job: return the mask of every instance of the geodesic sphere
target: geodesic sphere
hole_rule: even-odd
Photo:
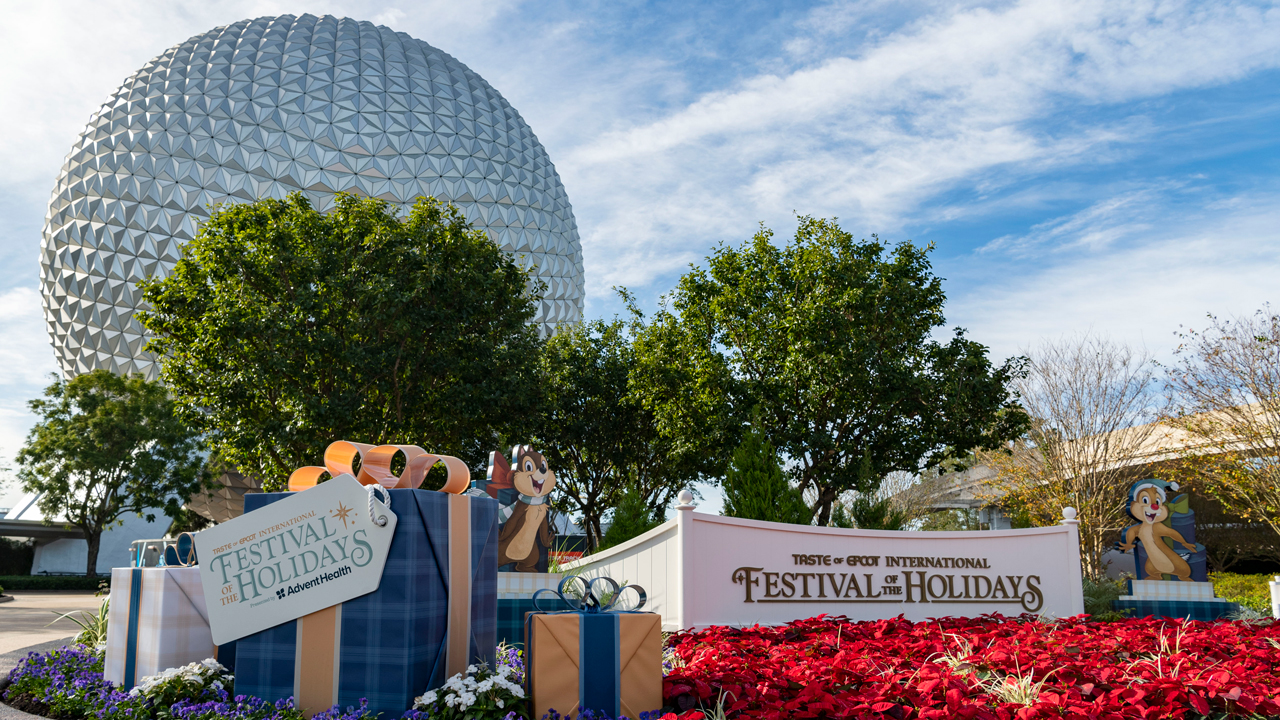
[[[56,183],[43,232],[41,259],[45,316],[60,365],[69,377],[98,367],[156,377],[155,360],[142,350],[147,338],[133,314],[143,305],[135,284],[144,277],[168,273],[213,203],[279,198],[301,189],[317,209],[328,210],[339,190],[381,198],[407,208],[421,195],[449,201],[548,286],[535,319],[542,333],[582,317],[583,265],[575,220],[563,186],[545,150],[523,119],[487,82],[456,59],[426,43],[371,23],[330,17],[284,15],[243,21],[198,35],[164,52],[126,80],[97,112],[69,154]]]

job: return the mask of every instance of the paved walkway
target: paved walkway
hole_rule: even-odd
[[[80,631],[78,627],[71,619],[57,619],[57,615],[71,611],[84,611],[95,614],[103,599],[88,591],[37,592],[33,591],[9,591],[15,599],[9,602],[0,603],[0,656],[25,647],[73,636]],[[13,666],[11,662],[0,669],[5,670]]]

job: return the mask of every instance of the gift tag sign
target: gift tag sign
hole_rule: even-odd
[[[397,521],[396,515],[350,475],[341,475],[329,481],[193,535],[214,643],[219,645],[304,616],[378,589]]]

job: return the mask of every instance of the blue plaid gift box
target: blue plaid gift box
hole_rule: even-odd
[[[475,662],[494,663],[496,646],[498,504],[494,500],[427,490],[391,489],[390,508],[399,517],[378,591],[238,640],[236,692],[274,701],[292,695],[309,714],[335,705],[355,705],[365,697],[372,712],[397,718],[412,705],[414,698]],[[245,513],[287,497],[289,493],[246,494]],[[469,559],[469,571],[457,576],[453,557]],[[451,587],[465,588],[469,579],[469,593],[451,602]]]

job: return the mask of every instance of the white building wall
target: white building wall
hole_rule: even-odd
[[[122,523],[104,532],[101,537],[96,571],[100,575],[109,575],[112,567],[126,567],[129,563],[129,546],[135,540],[162,537],[172,520],[160,511],[155,510],[156,520],[150,523],[140,514],[128,513],[121,517]],[[47,541],[37,541],[32,568],[32,574],[85,574],[88,554],[87,540],[64,538]],[[36,502],[38,495],[27,493],[12,503],[12,508],[3,518],[12,520],[44,520]]]

